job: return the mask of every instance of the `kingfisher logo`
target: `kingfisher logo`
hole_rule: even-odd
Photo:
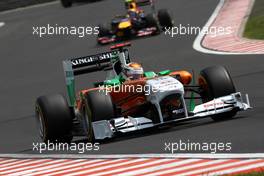
[[[72,59],[71,62],[73,66],[77,66],[85,64],[96,63],[96,61],[101,61],[111,59],[117,56],[118,53],[116,51],[114,52],[102,53],[102,54],[91,56],[84,57],[76,59]]]
[[[78,65],[87,64],[95,61],[95,58],[91,57],[85,57],[87,58],[82,58],[75,60],[70,61],[72,62],[72,65],[77,66]]]

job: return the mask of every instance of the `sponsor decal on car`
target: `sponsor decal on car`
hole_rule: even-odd
[[[110,59],[116,56],[118,53],[117,51],[113,51],[111,52],[103,53],[98,55],[90,56],[83,57],[75,59],[72,59],[71,62],[73,66],[77,66],[85,64],[93,63],[97,61],[101,61],[105,60]]]
[[[225,104],[222,102],[209,102],[209,103],[202,105],[205,107],[203,108],[207,108],[214,107],[222,106]]]

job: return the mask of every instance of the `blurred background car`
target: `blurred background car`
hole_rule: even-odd
[[[150,0],[125,0],[126,15],[119,15],[115,16],[109,24],[99,24],[99,31],[98,38],[97,40],[98,44],[105,44],[126,39],[138,37],[149,36],[158,34],[167,27],[173,27],[174,22],[170,14],[167,9],[163,9],[156,11],[154,1]],[[147,6],[151,8],[150,12],[142,8],[143,6]]]

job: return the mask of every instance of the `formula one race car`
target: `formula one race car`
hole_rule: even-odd
[[[97,40],[98,44],[106,44],[117,41],[128,39],[135,37],[149,36],[159,34],[161,30],[165,30],[166,27],[172,27],[174,23],[169,13],[166,9],[162,9],[156,12],[153,0],[125,0],[125,6],[127,10],[127,14],[125,15],[117,16],[112,20],[110,25],[106,24],[102,25],[99,25],[99,32]],[[151,13],[147,14],[139,7],[144,6],[151,6]]]
[[[244,111],[250,108],[249,99],[247,94],[242,99],[242,94],[236,90],[232,80],[227,70],[221,66],[215,66],[207,68],[201,71],[197,84],[192,84],[193,74],[186,71],[173,71],[167,70],[157,73],[150,71],[144,72],[140,64],[131,61],[127,48],[122,48],[129,44],[119,44],[113,47],[111,51],[90,56],[67,60],[63,60],[69,102],[61,95],[52,95],[39,97],[36,102],[36,117],[39,123],[39,127],[40,135],[44,142],[50,141],[62,141],[67,142],[71,141],[73,136],[83,136],[87,137],[89,141],[111,138],[117,135],[150,128],[157,128],[161,126],[194,119],[209,117],[216,121],[228,119],[234,117],[238,111]],[[94,87],[82,90],[75,94],[75,77],[79,75],[97,71],[106,71],[108,76],[104,81],[94,83]],[[196,101],[200,101],[199,105]]]
[[[100,1],[98,0],[60,0],[63,7],[67,8],[72,6],[73,2],[91,2]]]

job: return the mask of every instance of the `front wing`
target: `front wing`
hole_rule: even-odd
[[[230,95],[217,98],[209,102],[196,106],[193,111],[189,113],[190,115],[183,118],[176,119],[168,121],[161,123],[155,124],[149,119],[145,117],[127,117],[129,118],[121,117],[110,120],[105,120],[94,122],[92,123],[95,139],[102,139],[111,138],[115,136],[115,134],[122,133],[126,133],[145,129],[149,128],[156,127],[168,124],[202,118],[210,117],[227,112],[233,111],[234,110],[239,111],[243,111],[247,110],[251,108],[249,101],[248,94],[245,95],[245,101],[244,101],[240,92],[238,92]]]
[[[149,36],[156,34],[158,31],[159,30],[155,27],[150,27],[152,28],[147,28],[137,31],[136,30],[136,34],[130,37],[134,37],[136,38],[140,37]],[[97,40],[98,43],[103,45],[106,44],[107,44],[120,41],[122,40],[122,38],[118,38],[117,36],[113,34],[113,35],[106,36],[102,37],[98,37]]]

